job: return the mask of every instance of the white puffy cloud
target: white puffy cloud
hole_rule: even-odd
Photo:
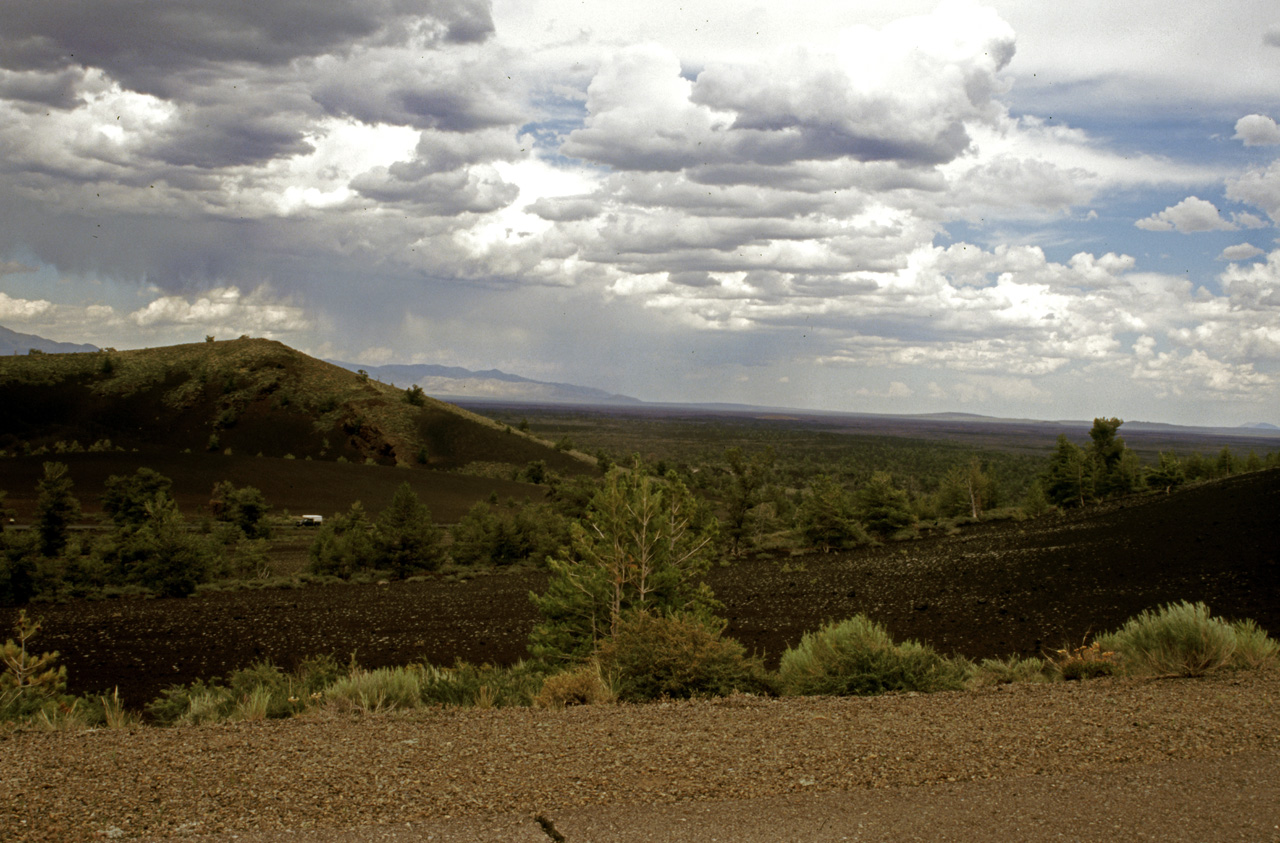
[[[1219,260],[1232,261],[1238,261],[1247,260],[1260,255],[1265,254],[1264,250],[1256,247],[1247,242],[1227,247],[1222,251],[1218,257]]]
[[[311,328],[312,322],[303,309],[274,299],[268,290],[261,287],[246,296],[233,286],[210,290],[207,294],[190,299],[173,295],[158,297],[144,307],[130,314],[128,318],[137,326],[144,329],[187,328],[193,327],[215,334],[248,334],[258,336],[275,337]]]
[[[1280,129],[1275,120],[1265,115],[1254,114],[1240,118],[1235,125],[1236,133],[1234,139],[1241,140],[1245,146],[1259,146],[1280,144]]]
[[[15,298],[0,291],[0,319],[12,322],[22,323],[39,319],[51,313],[54,307],[52,302],[43,299],[35,300]]]
[[[1265,211],[1274,223],[1280,223],[1280,159],[1265,168],[1257,168],[1251,169],[1240,175],[1226,180],[1226,194],[1228,198],[1250,204]]]
[[[1220,400],[1233,398],[1246,399],[1275,385],[1275,377],[1256,371],[1252,363],[1232,363],[1216,359],[1197,348],[1188,352],[1168,351],[1157,351],[1154,338],[1143,336],[1134,346],[1134,363],[1131,375],[1136,381],[1150,383],[1160,396],[1182,396],[1206,394]]]
[[[1222,218],[1216,206],[1195,196],[1191,196],[1172,206],[1149,217],[1139,220],[1134,224],[1139,228],[1151,231],[1176,231],[1186,233],[1221,230],[1234,230],[1237,226]]]

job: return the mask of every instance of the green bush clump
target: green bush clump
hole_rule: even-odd
[[[358,669],[336,680],[324,693],[327,704],[339,711],[369,713],[398,709],[413,709],[422,706],[423,669],[419,667],[399,667],[368,670]]]
[[[541,688],[533,700],[533,704],[540,708],[564,708],[569,706],[602,704],[614,702],[617,698],[616,692],[603,676],[599,661],[594,659],[573,669],[546,677]]]
[[[1043,659],[1033,657],[1025,658],[1016,655],[1001,659],[983,659],[971,669],[969,683],[970,687],[982,687],[1005,684],[1047,682],[1053,678],[1049,672],[1050,663]]]
[[[771,690],[765,670],[758,659],[748,656],[739,642],[721,636],[720,631],[693,614],[654,615],[640,610],[622,619],[615,634],[600,646],[598,658],[602,670],[615,680],[618,699],[635,702],[667,697],[674,698],[723,696],[736,692],[767,693]]]
[[[782,693],[790,695],[872,695],[892,691],[927,692],[962,689],[965,685],[970,668],[966,662],[941,656],[928,646],[911,640],[896,644],[882,626],[861,615],[846,620],[827,624],[816,633],[806,633],[797,647],[788,649],[782,656],[778,677]]]
[[[423,703],[457,707],[492,708],[531,705],[543,683],[544,673],[537,666],[523,662],[510,667],[500,667],[492,665],[474,665],[459,661],[453,668],[447,669],[425,666],[422,684]]]
[[[1229,622],[1212,616],[1206,604],[1183,602],[1164,606],[1155,611],[1144,611],[1115,632],[1098,638],[1102,646],[1117,653],[1125,670],[1137,674],[1172,674],[1184,676],[1199,676],[1224,667],[1255,667],[1274,663],[1277,658],[1277,643],[1251,621]]]

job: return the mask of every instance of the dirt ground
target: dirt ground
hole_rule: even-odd
[[[203,840],[209,843],[299,841],[569,841],[959,841],[1280,841],[1280,672],[1225,672],[1201,679],[1135,679],[997,686],[968,692],[776,699],[741,695],[713,700],[546,709],[434,709],[353,717],[324,711],[297,719],[188,727],[0,734],[0,828],[6,841]]]
[[[724,606],[730,634],[774,664],[785,648],[825,622],[863,613],[885,624],[897,639],[912,638],[973,658],[1037,653],[1082,641],[1089,633],[1113,629],[1140,611],[1178,600],[1205,601],[1219,616],[1253,618],[1275,635],[1280,628],[1280,471],[1244,475],[1168,496],[1138,498],[1082,513],[969,527],[961,535],[787,560],[748,560],[713,569],[708,580]],[[462,581],[436,576],[421,581],[209,593],[186,599],[129,599],[36,606],[33,612],[44,621],[38,647],[61,652],[72,693],[118,689],[129,705],[144,705],[168,685],[218,677],[263,658],[288,669],[305,657],[329,652],[344,662],[353,654],[366,667],[404,664],[421,658],[446,666],[457,660],[509,664],[524,656],[526,638],[536,619],[528,594],[545,586],[544,572],[514,568]],[[14,610],[0,610],[0,625],[11,626]]]

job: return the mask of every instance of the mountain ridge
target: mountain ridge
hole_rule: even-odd
[[[95,352],[101,349],[94,345],[55,341],[36,335],[17,332],[0,325],[0,355],[9,356],[28,354],[31,349],[46,353],[72,353]]]

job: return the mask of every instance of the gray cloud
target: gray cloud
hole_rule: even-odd
[[[317,61],[318,75],[311,96],[330,113],[348,116],[369,123],[386,123],[457,132],[469,132],[497,126],[516,125],[527,119],[526,113],[513,106],[513,84],[497,63],[501,56],[490,54],[446,61],[438,56],[410,56],[399,50],[371,50],[347,56],[331,56]]]
[[[74,0],[44,0],[38,3],[7,3],[0,15],[0,65],[14,69],[51,70],[72,65],[100,67],[135,90],[161,94],[173,92],[173,73],[216,72],[219,63],[245,63],[264,66],[281,66],[302,57],[347,50],[354,41],[413,38],[426,43],[471,43],[488,37],[494,31],[488,3],[457,0],[222,0],[213,4],[202,0],[97,0],[88,4]]]
[[[166,164],[211,169],[248,165],[312,152],[315,148],[304,139],[312,115],[295,109],[305,109],[309,103],[276,88],[270,95],[257,95],[247,90],[243,97],[225,96],[222,101],[181,109],[177,120],[154,141],[149,151],[151,157]]]
[[[21,72],[0,71],[0,99],[16,100],[37,106],[61,109],[73,108],[80,102],[79,87],[84,75],[82,70],[75,68],[67,68],[49,73],[34,71]]]

